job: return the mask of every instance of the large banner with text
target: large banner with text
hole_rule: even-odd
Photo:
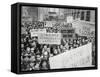
[[[38,37],[39,43],[40,44],[61,44],[61,33],[40,33]]]
[[[49,58],[51,70],[52,69],[66,68],[70,68],[83,67],[87,67],[92,66],[92,45],[90,42],[89,44],[82,46],[78,48],[74,49],[68,51],[67,49],[66,52],[63,53],[53,57]]]

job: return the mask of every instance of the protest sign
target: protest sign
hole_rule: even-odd
[[[83,27],[79,29],[79,34],[83,36],[87,36],[90,35],[90,28],[88,27],[83,26]]]
[[[55,26],[56,22],[57,21],[46,21],[46,25],[45,23],[44,27],[53,27],[54,24]]]
[[[34,23],[33,21],[34,27],[39,28],[44,28],[44,25],[45,23],[41,21],[42,22],[38,21],[34,21]]]
[[[67,16],[66,19],[67,23],[72,23],[73,21],[73,16]]]
[[[51,70],[52,69],[67,68],[71,68],[82,67],[87,67],[92,66],[92,45],[90,42],[89,44],[76,48],[77,49],[68,50],[65,52],[56,56],[49,58]]]
[[[93,36],[92,33],[93,32],[95,31],[95,28],[91,26],[89,26],[88,24],[86,25],[83,26],[83,25],[80,27],[76,27],[75,30],[76,33],[81,36],[85,36],[89,37]]]
[[[38,36],[39,33],[46,33],[46,29],[32,29],[31,31],[30,29],[31,37]]]
[[[75,34],[75,29],[74,28],[66,29],[67,28],[61,30],[61,32],[63,37],[66,38],[73,38]]]
[[[39,43],[42,44],[60,44],[61,42],[61,33],[40,33],[38,37]]]

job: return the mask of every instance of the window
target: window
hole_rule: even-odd
[[[90,21],[90,11],[87,11],[86,16],[86,21]]]
[[[84,11],[82,11],[81,14],[81,20],[84,20]]]

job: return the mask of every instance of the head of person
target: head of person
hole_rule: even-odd
[[[22,44],[24,41],[24,39],[22,37],[21,40]]]
[[[54,55],[57,55],[58,53],[57,49],[54,49]]]
[[[44,45],[44,49],[47,49],[47,45]]]
[[[77,44],[81,43],[79,42],[81,41],[77,40]]]
[[[58,44],[57,49],[60,49],[60,46]]]
[[[38,37],[35,37],[35,40],[38,41]]]
[[[49,65],[47,61],[48,60],[42,60],[40,64],[40,66],[42,70],[46,70],[49,69]]]
[[[40,70],[40,64],[39,63],[35,63],[34,68],[34,70]]]
[[[32,67],[34,67],[35,63],[36,62],[31,62],[30,65]]]
[[[34,48],[31,48],[31,52],[34,53]]]
[[[30,39],[27,41],[30,43],[33,41]]]
[[[83,44],[85,41],[85,39],[82,39]]]
[[[76,39],[74,39],[73,42],[76,43]]]
[[[63,45],[60,45],[60,48],[63,49]]]
[[[41,53],[39,49],[40,48],[36,48],[36,54],[41,55]]]
[[[30,51],[30,47],[27,47],[26,51],[29,53]]]
[[[36,47],[36,42],[34,40],[31,44],[32,47]]]
[[[36,37],[32,37],[32,40],[37,41],[37,37],[35,36]]]
[[[33,62],[36,60],[35,57],[35,55],[33,55],[30,57],[30,61]]]
[[[46,67],[47,66],[47,62],[45,61],[43,61],[42,64],[43,67]]]
[[[23,42],[26,42],[26,38],[25,39],[24,37]]]
[[[40,54],[36,54],[36,59],[39,63],[41,60],[41,55]]]
[[[73,49],[73,48],[72,44],[69,49]]]
[[[21,48],[24,48],[24,44],[21,44]]]
[[[23,57],[23,61],[27,61],[25,62],[29,61],[28,54],[25,54]]]

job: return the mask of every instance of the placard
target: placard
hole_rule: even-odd
[[[42,21],[33,21],[32,25],[33,23],[34,25],[33,26],[39,29],[40,28],[44,28],[45,23]]]
[[[31,31],[30,29],[31,37],[38,36],[38,34],[42,33],[46,33],[46,29],[32,29]]]
[[[79,34],[83,36],[89,36],[91,31],[90,32],[90,28],[88,27],[83,26],[83,27],[79,29]]]
[[[44,27],[53,27],[54,23],[55,24],[57,23],[54,21],[46,21],[46,25],[45,23]]]

